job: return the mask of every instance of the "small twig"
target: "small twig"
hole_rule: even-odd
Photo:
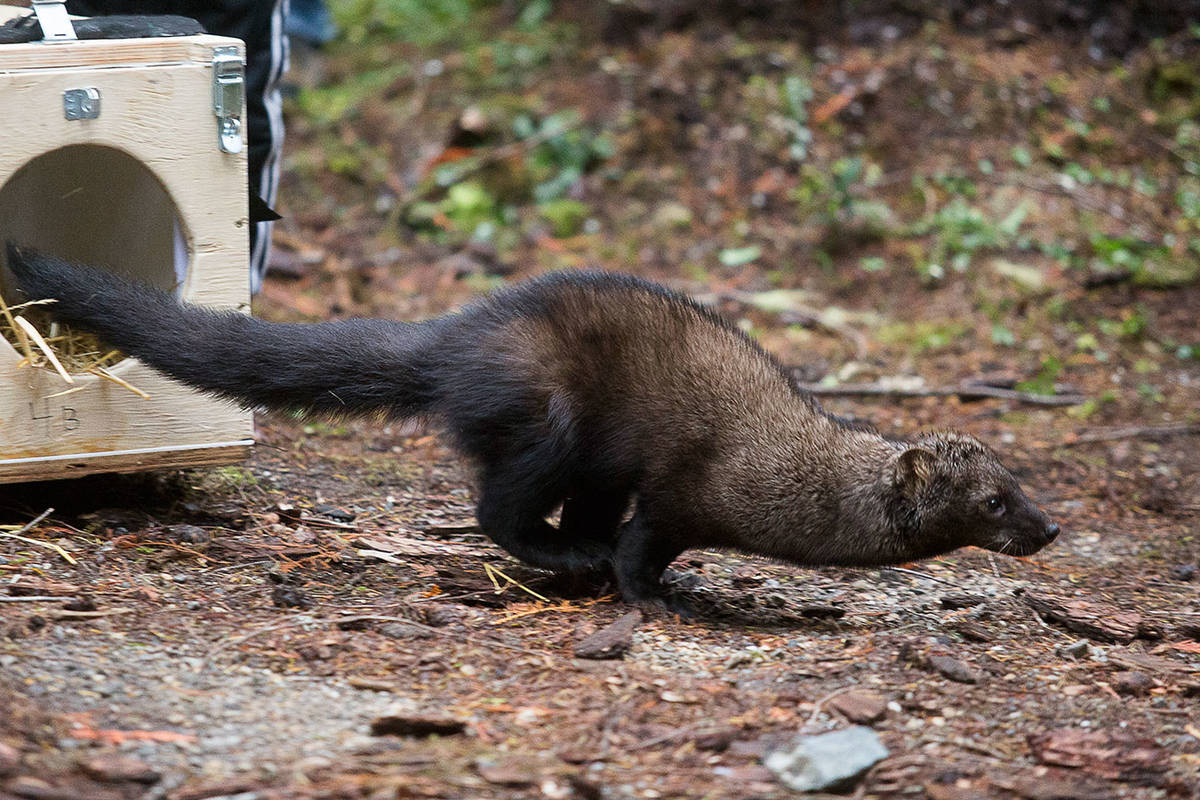
[[[909,575],[915,577],[931,580],[948,586],[955,587],[954,583],[933,575],[910,569],[896,566],[887,566],[882,568],[883,571],[891,571]]]
[[[1071,641],[1075,641],[1077,637],[1074,637],[1048,624],[1041,616],[1037,610],[1031,608],[1033,618],[1037,624],[1052,634]]]
[[[819,699],[816,703],[813,711],[805,725],[805,728],[810,728],[815,725],[825,703],[856,688],[854,684],[843,687]]]
[[[1067,446],[1086,443],[1105,442],[1135,438],[1160,439],[1178,436],[1200,435],[1200,424],[1177,424],[1179,425],[1143,426],[1136,426],[1093,431],[1080,434],[1062,443]]]
[[[958,387],[929,387],[913,388],[893,386],[882,384],[850,383],[830,386],[796,381],[796,387],[817,396],[869,396],[892,397],[957,397],[964,400],[974,400],[986,398],[1003,399],[1033,405],[1058,406],[1078,405],[1086,400],[1085,396],[1077,394],[1049,395],[975,384],[962,385]]]
[[[44,602],[61,601],[65,600],[63,596],[16,596],[14,597],[0,597],[0,603]]]
[[[200,574],[206,574],[229,571],[237,569],[248,568],[273,563],[273,560],[269,558],[263,558],[244,562],[229,564],[222,566],[200,570]]]
[[[135,612],[132,608],[118,608],[116,609],[89,611],[78,611],[64,610],[47,613],[50,619],[87,619],[127,614]]]
[[[632,752],[647,749],[662,744],[676,741],[702,729],[711,725],[708,721],[685,726],[658,736],[643,741],[628,747],[625,751]]]
[[[1012,761],[1012,757],[1007,755],[1000,751],[983,744],[978,744],[961,737],[949,737],[945,738],[932,736],[926,736],[923,741],[937,743],[956,747],[987,756],[1001,762],[1007,763]]]

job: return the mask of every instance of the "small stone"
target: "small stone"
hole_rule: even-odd
[[[514,761],[510,761],[490,759],[481,759],[476,762],[476,768],[483,779],[492,784],[516,788],[530,786],[538,779],[535,771],[531,769],[529,765]]]
[[[277,585],[272,591],[272,600],[275,606],[281,608],[292,607],[304,609],[312,608],[312,602],[308,596],[301,590],[289,586]]]
[[[845,717],[848,721],[862,725],[868,724],[881,720],[886,715],[888,708],[886,699],[878,694],[868,691],[853,690],[830,699],[829,705]]]
[[[20,761],[20,753],[14,748],[4,743],[0,743],[0,777],[5,777],[12,774],[16,769]]]
[[[164,527],[164,532],[168,538],[174,541],[191,544],[207,544],[211,538],[208,532],[199,526],[187,524],[182,524]]]
[[[940,655],[931,655],[928,660],[929,666],[950,680],[963,683],[974,684],[979,682],[979,674],[973,669],[963,662],[948,656]]]
[[[43,798],[61,795],[60,791],[46,781],[30,776],[19,776],[7,782],[3,789],[12,795],[23,798]]]
[[[1198,569],[1197,564],[1191,563],[1189,564],[1180,564],[1173,567],[1170,572],[1170,577],[1174,580],[1187,582],[1192,580],[1196,577]]]
[[[1081,659],[1087,656],[1090,650],[1089,642],[1081,639],[1068,645],[1064,645],[1057,648],[1057,653],[1062,656],[1069,657],[1076,659]]]
[[[301,657],[307,661],[322,661],[331,659],[337,654],[337,645],[327,642],[321,643],[305,644],[298,647],[297,652]]]
[[[954,610],[973,607],[985,603],[987,598],[981,595],[961,593],[959,594],[951,594],[941,597],[940,602],[944,609]]]
[[[632,635],[642,620],[641,611],[634,610],[624,615],[611,624],[584,638],[575,647],[574,654],[577,658],[592,659],[615,659],[623,657],[632,645]]]
[[[784,784],[795,791],[844,790],[852,788],[871,766],[888,756],[889,752],[871,728],[857,726],[825,734],[797,737],[788,748],[770,752],[764,757],[763,764]]]
[[[371,734],[377,736],[389,735],[398,736],[423,737],[435,735],[443,736],[461,734],[465,729],[466,725],[465,721],[453,718],[404,714],[406,715],[387,715],[381,716],[372,721],[370,729]]]
[[[302,518],[302,511],[293,505],[288,503],[279,503],[270,511],[274,513],[278,520],[295,524],[300,522]]]
[[[319,504],[314,507],[314,512],[322,516],[339,522],[348,523],[353,522],[356,518],[356,514],[350,511],[328,504]]]
[[[91,759],[81,764],[82,771],[95,780],[112,783],[135,782],[133,783],[152,784],[158,782],[161,776],[153,767],[138,759],[126,756],[110,755],[103,755]]]
[[[1117,693],[1123,695],[1146,695],[1155,685],[1154,680],[1147,674],[1136,671],[1122,671],[1113,675],[1112,686]]]
[[[91,612],[97,610],[97,605],[93,597],[89,594],[85,593],[79,595],[64,603],[62,607],[65,610],[77,612]]]
[[[419,639],[429,639],[437,636],[434,632],[422,627],[408,623],[399,622],[383,623],[376,629],[378,633],[389,638],[400,640]]]
[[[699,750],[715,752],[725,752],[741,733],[741,729],[734,727],[726,727],[704,733],[697,734],[693,740],[695,747]]]

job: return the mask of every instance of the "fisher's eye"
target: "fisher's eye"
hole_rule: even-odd
[[[994,516],[1001,516],[1006,512],[1006,507],[1003,498],[998,495],[993,495],[986,501],[985,505],[988,513]]]

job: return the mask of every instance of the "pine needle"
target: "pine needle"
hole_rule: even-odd
[[[544,602],[550,602],[548,598],[540,594],[512,578],[499,569],[485,562],[484,565],[485,573],[492,582],[496,592],[501,592],[509,586],[515,586],[532,596]],[[503,586],[497,581],[497,576],[504,579],[506,582]]]

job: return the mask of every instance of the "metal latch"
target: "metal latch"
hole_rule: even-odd
[[[43,40],[47,42],[60,42],[76,40],[77,38],[63,0],[33,0],[33,9],[43,33]]]
[[[222,152],[234,154],[241,152],[243,148],[241,115],[244,103],[244,68],[242,59],[236,47],[218,47],[213,50],[212,66],[213,70],[213,111],[217,118],[219,147]]]

